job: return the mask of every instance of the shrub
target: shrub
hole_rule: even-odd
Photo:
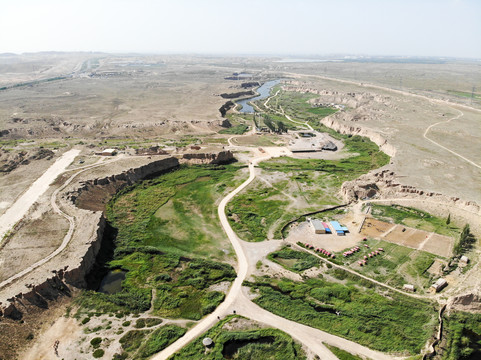
[[[99,358],[103,357],[104,353],[104,350],[102,349],[96,349],[93,353],[93,357],[95,358]]]
[[[98,348],[100,345],[102,341],[102,339],[100,337],[97,337],[93,338],[90,342],[90,343],[94,348]]]

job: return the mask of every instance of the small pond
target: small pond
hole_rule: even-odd
[[[121,282],[125,279],[126,271],[119,269],[115,269],[117,270],[112,270],[108,272],[106,276],[102,280],[100,286],[98,290],[100,292],[108,294],[114,294],[122,290]]]

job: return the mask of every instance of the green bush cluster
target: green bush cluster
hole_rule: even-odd
[[[481,314],[477,314],[461,312],[454,312],[449,316],[444,319],[445,329],[446,345],[441,348],[442,359],[449,360],[468,360],[481,358]]]
[[[184,335],[187,330],[183,328],[176,325],[165,325],[154,331],[152,333],[145,343],[142,344],[138,351],[137,356],[139,358],[147,358],[155,353],[159,352]]]
[[[451,224],[448,225],[444,219],[432,215],[421,210],[410,207],[406,207],[399,205],[386,205],[372,204],[372,210],[371,212],[374,217],[383,220],[387,220],[395,223],[413,227],[423,230],[430,231],[443,235],[452,236],[459,234],[459,229],[455,226]]]
[[[360,289],[355,285],[344,285],[337,283],[333,283],[320,279],[309,279],[304,282],[296,282],[286,279],[272,279],[267,277],[258,279],[253,283],[244,283],[259,291],[260,296],[254,300],[260,306],[278,315],[346,338],[374,349],[386,352],[401,352],[406,351],[412,354],[418,353],[431,335],[436,321],[436,314],[431,304],[394,293],[384,296],[371,289]]]
[[[319,265],[319,259],[313,255],[305,252],[297,251],[291,249],[287,247],[285,247],[280,250],[273,252],[268,255],[268,259],[277,263],[278,263],[287,269],[296,272],[301,272],[308,269]],[[293,263],[284,261],[282,260],[298,260]]]
[[[288,335],[279,330],[270,328],[254,330],[246,330],[228,331],[223,328],[226,323],[230,321],[235,321],[236,317],[229,317],[220,322],[206,333],[192,342],[177,353],[173,355],[172,360],[197,360],[202,353],[202,360],[221,360],[227,358],[226,345],[230,342],[241,342],[239,347],[236,352],[232,355],[232,359],[255,359],[290,360],[306,360],[307,358],[300,345],[292,340]],[[202,343],[202,339],[209,336],[213,341],[213,345],[209,351],[205,353],[205,348]]]
[[[229,128],[220,130],[219,133],[220,134],[228,134],[241,135],[245,133],[249,128],[247,125],[243,124],[238,124],[240,125],[233,126]]]
[[[269,188],[270,189],[261,188],[259,189],[251,189],[238,195],[230,201],[227,207],[227,215],[230,221],[231,226],[241,238],[247,241],[262,241],[266,239],[269,227],[281,217],[283,213],[282,207],[288,204],[289,201],[275,200],[268,199],[279,194],[280,190]],[[234,220],[234,215],[238,217],[237,221]]]
[[[103,357],[104,353],[104,350],[102,349],[96,349],[93,353],[93,357],[95,358],[99,358]]]
[[[90,343],[94,348],[98,348],[100,345],[102,341],[102,339],[100,337],[97,337],[93,338],[90,342]]]

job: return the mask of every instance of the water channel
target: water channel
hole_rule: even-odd
[[[254,97],[249,98],[237,101],[235,102],[243,107],[242,108],[241,110],[238,110],[242,113],[252,113],[254,112],[254,108],[250,105],[249,106],[248,102],[265,99],[266,98],[271,95],[270,94],[271,88],[276,85],[281,81],[279,80],[274,80],[266,82],[256,90],[259,95]]]

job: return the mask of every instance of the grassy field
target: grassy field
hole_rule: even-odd
[[[446,360],[457,360],[461,359],[466,360],[473,360],[481,358],[481,314],[477,314],[461,312],[454,312],[444,320],[445,328],[444,333],[445,341],[442,342],[440,347],[441,353],[441,359]]]
[[[151,180],[145,181],[131,188],[124,189],[109,202],[106,213],[108,219],[118,231],[116,243],[117,251],[121,251],[123,247],[151,246],[166,252],[188,255],[206,256],[221,260],[225,258],[225,252],[220,249],[229,249],[229,244],[218,224],[216,201],[229,189],[241,182],[237,177],[238,165],[217,166],[198,166],[184,167]]]
[[[87,291],[76,301],[85,310],[79,312],[76,317],[81,317],[86,311],[93,310],[99,313],[137,313],[145,311],[151,308],[153,290],[157,294],[153,302],[153,315],[171,318],[182,318],[196,320],[213,311],[218,304],[224,299],[224,294],[217,291],[208,291],[209,286],[224,281],[232,281],[236,275],[234,269],[229,265],[202,259],[189,259],[173,254],[163,254],[159,252],[145,253],[145,248],[140,251],[132,248],[132,253],[125,252],[119,255],[110,263],[110,267],[121,268],[127,272],[126,278],[122,283],[122,290],[114,294],[108,294],[92,291]]]
[[[360,357],[352,354],[336,347],[329,345],[326,344],[326,345],[331,352],[340,360],[362,360],[364,359]]]
[[[108,204],[106,214],[109,221],[118,230],[113,258],[108,265],[110,269],[121,269],[126,271],[126,277],[122,284],[122,290],[114,294],[109,294],[87,291],[76,300],[81,309],[78,314],[79,318],[87,312],[95,314],[110,313],[137,313],[149,310],[153,304],[153,314],[164,317],[193,319],[197,320],[206,314],[212,312],[224,297],[224,293],[208,290],[209,286],[220,282],[234,280],[235,272],[231,266],[215,260],[224,260],[229,258],[230,246],[218,224],[216,202],[224,193],[241,181],[237,176],[238,166],[230,165],[217,167],[207,166],[183,167],[154,179],[145,181],[119,192]]]
[[[226,129],[223,129],[218,132],[221,134],[230,134],[239,135],[243,134],[249,130],[249,126],[244,124],[239,124]]]
[[[461,97],[468,98],[472,98],[476,100],[481,100],[481,94],[477,93],[466,92],[454,90],[448,90],[448,93]]]
[[[259,295],[254,301],[262,307],[278,315],[343,337],[369,347],[380,351],[393,353],[414,354],[418,353],[432,334],[436,321],[436,312],[430,303],[393,293],[383,294],[377,293],[375,289],[359,288],[358,283],[350,282],[346,284],[334,283],[326,281],[321,278],[309,279],[304,282],[297,282],[286,279],[275,279],[264,277],[252,282],[244,283],[257,291]]]
[[[461,232],[459,228],[452,224],[446,224],[446,219],[439,218],[418,209],[396,205],[389,206],[385,205],[372,204],[372,209],[371,214],[377,219],[398,224],[402,224],[411,227],[430,232],[434,232],[443,235],[455,237],[458,237]]]
[[[330,107],[313,107],[308,101],[318,97],[318,95],[307,93],[291,92],[281,91],[269,101],[268,108],[264,106],[264,100],[256,102],[259,107],[270,117],[274,120],[279,120],[284,122],[290,129],[295,130],[305,129],[307,127],[296,124],[290,121],[285,117],[279,114],[283,111],[293,119],[300,122],[307,122],[316,129],[321,119],[338,111],[337,109]],[[272,88],[271,93],[275,93],[281,89],[279,85]]]
[[[430,253],[409,248],[380,240],[369,239],[360,246],[361,250],[346,258],[342,256],[343,251],[339,252],[334,262],[351,267],[355,271],[397,288],[401,289],[404,284],[412,284],[416,286],[417,290],[422,292],[431,285],[433,278],[427,271],[435,260],[437,256]],[[361,267],[357,262],[379,247],[385,250],[378,255],[368,259],[368,265]],[[369,249],[362,245],[368,245]]]
[[[227,215],[230,221],[232,227],[242,239],[250,241],[262,241],[266,239],[269,227],[283,214],[282,207],[288,204],[289,201],[272,199],[274,197],[279,195],[280,191],[274,188],[262,188],[252,189],[247,192],[243,192],[235,197],[227,206]]]
[[[372,169],[378,168],[384,165],[389,161],[389,157],[380,151],[376,145],[367,139],[357,136],[345,138],[346,146],[353,156],[340,160],[297,159],[286,157],[275,158],[258,164],[262,171],[261,176],[274,174],[277,180],[271,182],[274,187],[267,187],[262,181],[255,181],[249,187],[230,202],[228,206],[228,214],[232,226],[245,241],[261,241],[266,239],[270,229],[276,238],[281,238],[280,230],[285,223],[304,213],[317,210],[327,206],[341,204],[338,192],[343,182],[354,179]],[[300,200],[292,207],[292,200],[281,192],[286,191],[295,198]]]
[[[169,346],[172,343],[185,334],[186,329],[175,325],[166,325],[154,330],[131,330],[121,337],[119,341],[123,350],[122,354],[118,354],[118,358],[124,358],[145,359]]]
[[[198,354],[203,354],[201,359],[206,360],[231,359],[247,359],[286,360],[307,360],[306,356],[302,350],[300,345],[296,343],[286,334],[280,330],[268,328],[260,329],[240,329],[235,331],[224,329],[230,323],[234,323],[241,317],[230,316],[220,322],[206,333],[189,344],[180,351],[168,359],[173,360],[196,360],[200,358]],[[202,342],[204,337],[210,337],[213,341],[213,345],[211,349],[206,352]]]
[[[277,251],[273,252],[268,255],[268,259],[277,263],[281,265],[287,269],[299,273],[304,271],[315,266],[319,266],[320,262],[319,259],[309,253],[298,251],[293,250],[288,247],[285,247]]]

